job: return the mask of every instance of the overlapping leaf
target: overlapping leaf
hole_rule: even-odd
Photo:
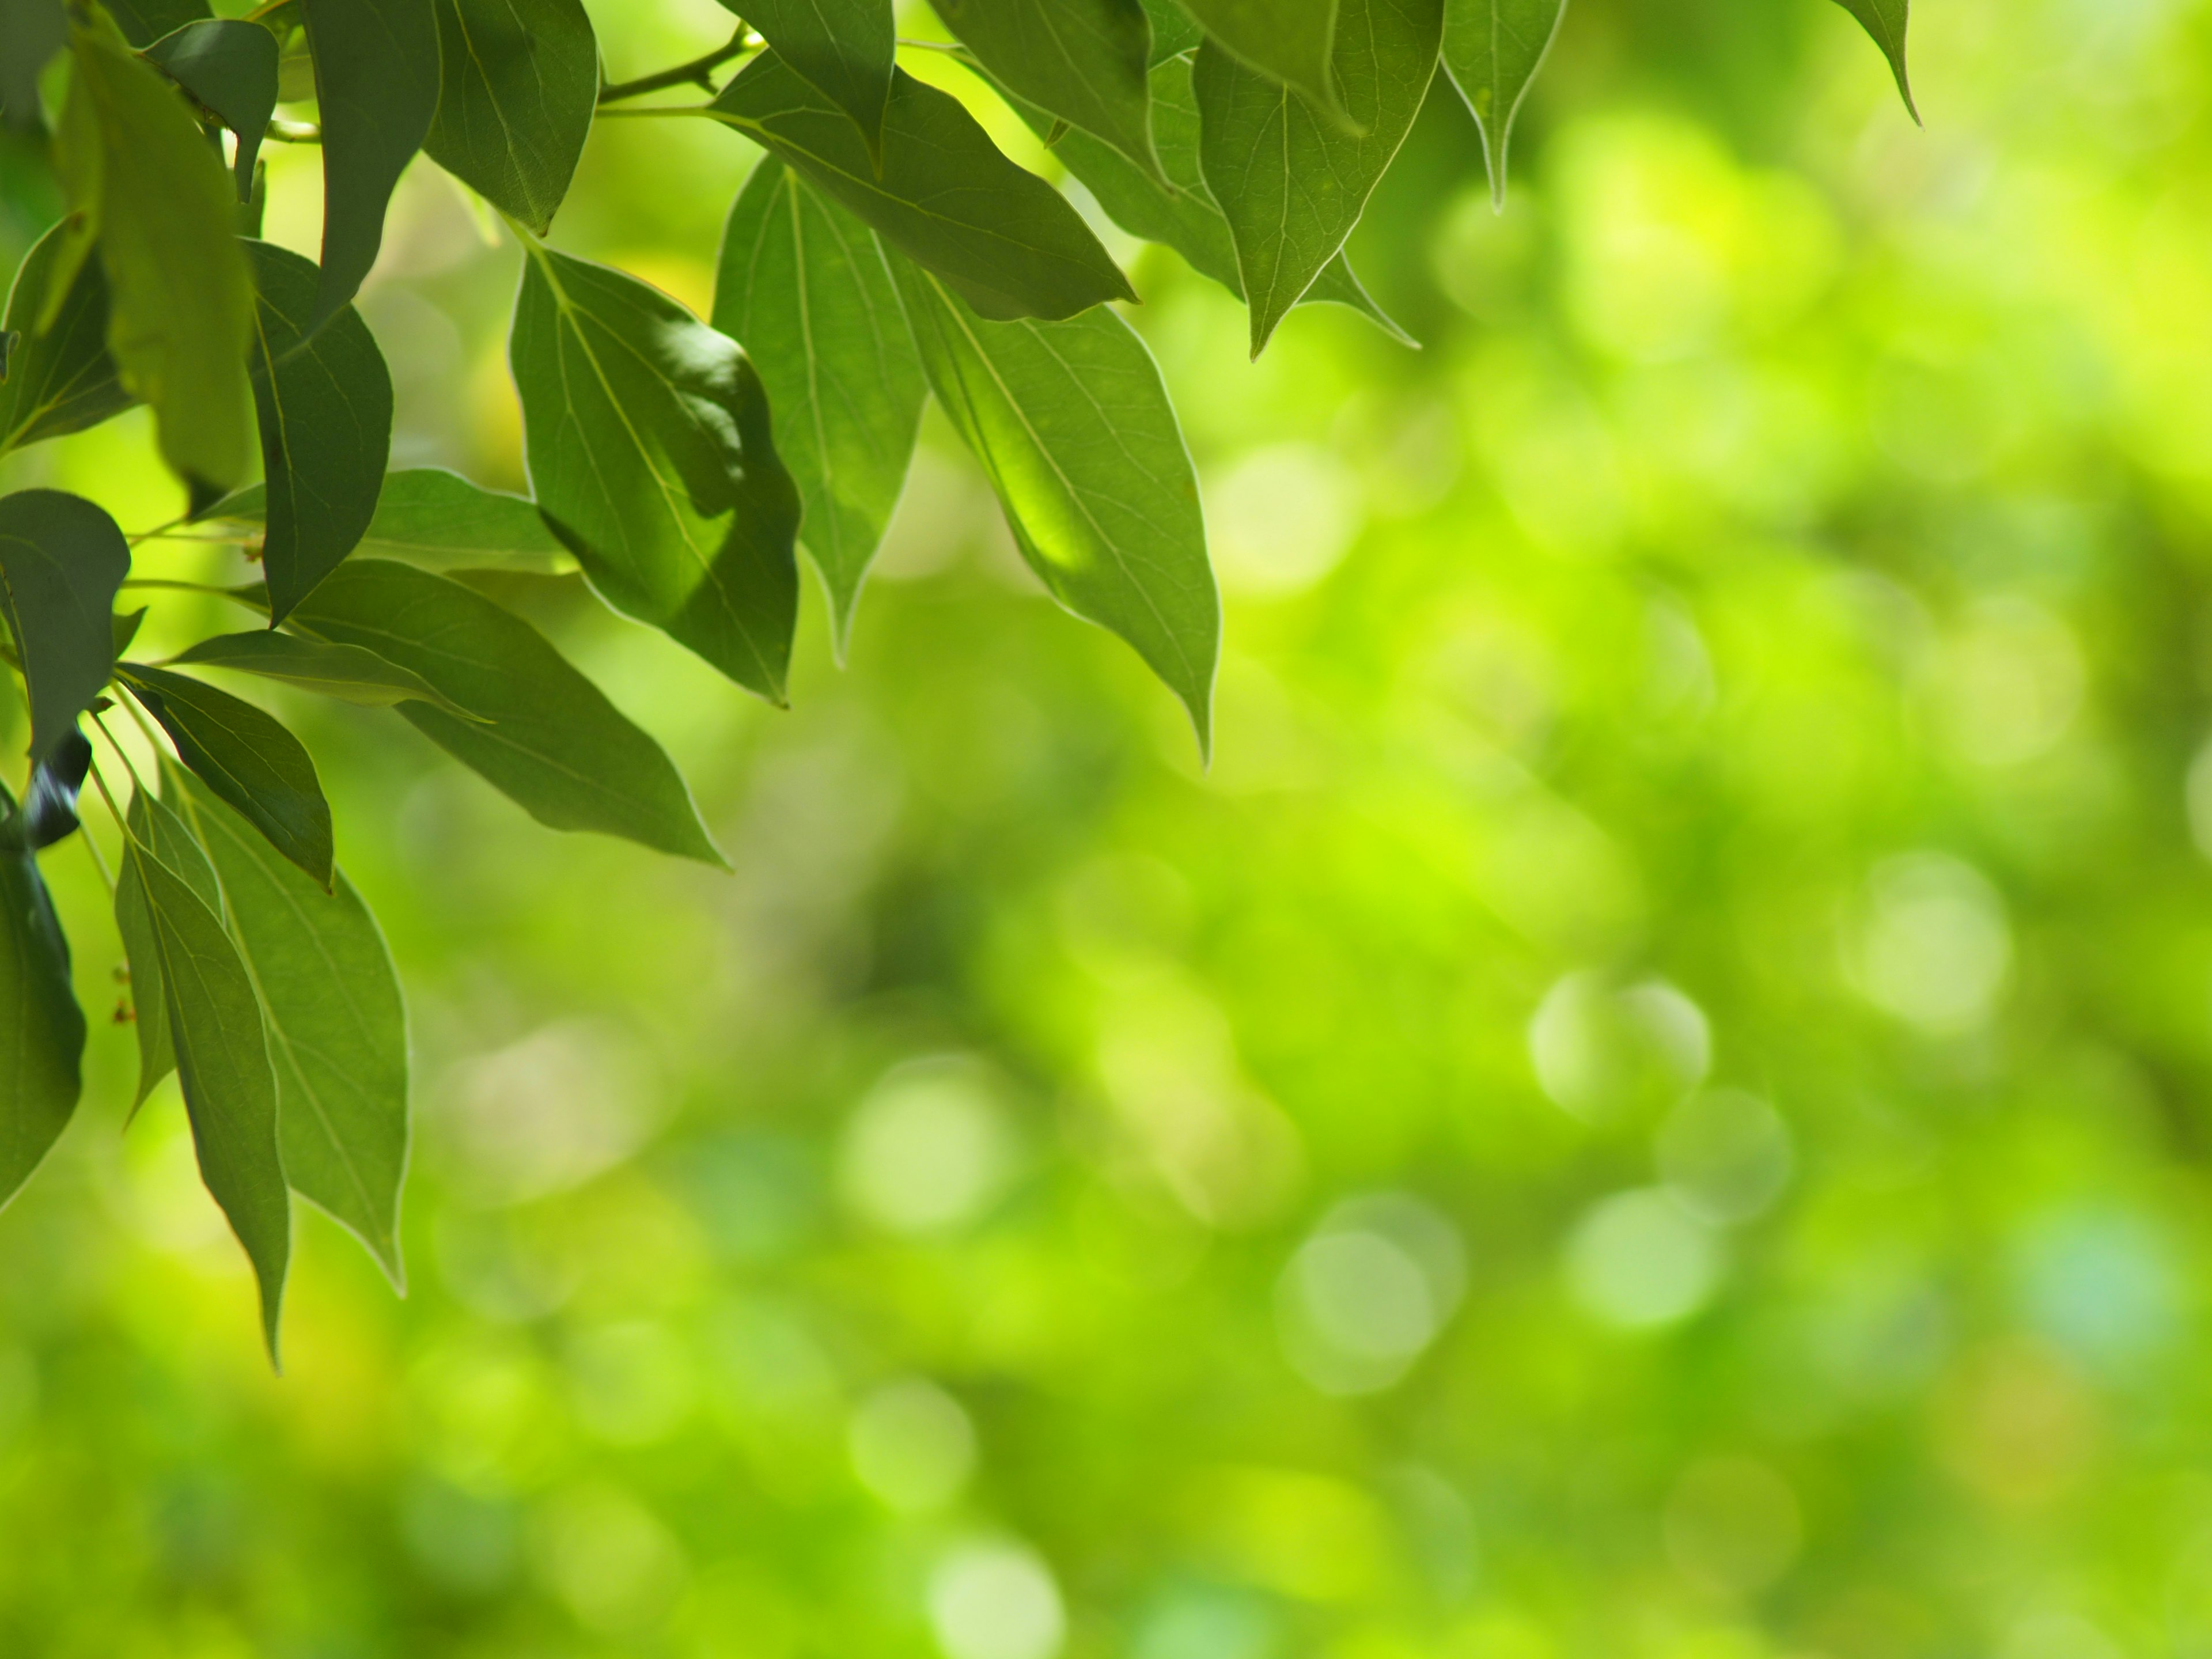
[[[597,44],[589,18],[579,0],[434,0],[443,70],[435,116],[424,141],[426,153],[496,207],[543,234],[567,191],[592,124],[599,83]]]
[[[837,645],[842,653],[860,588],[896,502],[913,453],[927,386],[895,287],[872,232],[771,158],[757,167],[732,210],[722,245],[714,313],[715,328],[746,343],[775,410],[778,448],[796,481],[805,505],[800,535],[829,591]]]
[[[139,861],[126,852],[116,880],[115,914],[129,970],[140,1066],[134,1109],[174,1067],[161,957]],[[222,914],[222,893],[215,872],[197,839],[172,808],[147,790],[135,792],[126,815],[131,839],[182,879],[212,912]]]
[[[1358,131],[1345,131],[1286,87],[1258,74],[1210,42],[1198,55],[1194,84],[1202,119],[1201,160],[1206,183],[1230,224],[1250,312],[1252,350],[1256,356],[1279,322],[1341,248],[1417,114],[1436,67],[1441,39],[1443,0],[1343,0],[1333,64],[1346,107]]]
[[[899,260],[895,272],[934,392],[992,481],[1024,558],[1060,603],[1128,641],[1187,706],[1204,749],[1210,742],[1211,696],[1219,642],[1219,603],[1206,553],[1195,472],[1151,354],[1121,319],[1105,307],[1067,322],[994,322],[977,317],[928,274]]]
[[[1360,19],[1340,16],[1345,0],[1181,0],[1212,43],[1243,65],[1298,93],[1339,125],[1358,127],[1358,111],[1347,111],[1340,96],[1340,68],[1334,63],[1335,45],[1341,37],[1358,31]]]
[[[622,714],[530,624],[459,582],[395,562],[356,558],[345,563],[295,612],[288,626],[316,638],[361,646],[410,671],[487,724],[463,720],[418,702],[401,703],[397,712],[550,828],[599,831],[705,863],[721,864],[681,776],[656,742]]]
[[[95,425],[129,406],[133,400],[124,389],[106,347],[109,307],[105,274],[96,258],[82,261],[66,294],[55,304],[43,332],[38,328],[68,231],[58,225],[33,245],[17,271],[2,327],[17,336],[0,389],[0,452]]]
[[[534,246],[527,260],[510,340],[510,359],[523,410],[526,456],[539,509],[603,596],[618,610],[660,628],[739,684],[781,703],[797,610],[795,544],[800,511],[798,493],[771,441],[768,398],[742,349],[657,290],[620,272]]]
[[[1124,277],[1066,198],[1005,156],[958,100],[897,70],[885,120],[879,166],[848,115],[770,51],[750,62],[708,107],[709,113],[752,137],[924,266],[936,272],[990,317],[1067,318],[1109,300],[1134,298]]]
[[[331,643],[264,629],[216,636],[199,641],[171,660],[175,665],[244,672],[362,706],[386,707],[406,701],[419,701],[464,719],[475,718],[416,674],[361,647]]]
[[[33,853],[18,837],[0,836],[0,1206],[4,1206],[33,1172],[69,1122],[81,1092],[81,1062],[87,1027],[71,988],[69,950]],[[0,814],[13,818],[16,803],[0,785]]]
[[[108,681],[114,659],[113,599],[129,568],[129,551],[119,529],[103,510],[79,496],[49,489],[32,489],[0,498],[0,601],[24,677],[31,714],[31,755],[34,763],[53,751]]]
[[[574,568],[573,558],[544,523],[534,503],[522,497],[484,489],[445,469],[419,467],[386,473],[374,515],[358,545],[362,550],[441,569],[486,566],[551,573]],[[244,525],[266,523],[267,507],[265,491],[258,483],[217,503],[207,516]]]
[[[1153,149],[1147,83],[1152,28],[1140,0],[939,0],[936,9],[945,24],[994,77],[1012,92],[1109,144],[1157,179],[1162,175]]]
[[[746,23],[758,33],[792,68],[847,112],[860,129],[872,154],[879,154],[886,109],[890,100],[896,46],[892,0],[722,0],[730,9],[741,12]]]
[[[204,19],[186,24],[154,42],[144,53],[202,105],[215,112],[237,137],[233,168],[238,200],[246,204],[252,198],[255,162],[278,97],[278,49],[274,34],[259,25],[241,21]]]
[[[1476,118],[1482,135],[1494,204],[1502,207],[1507,186],[1509,143],[1517,112],[1550,47],[1565,12],[1567,0],[1446,0],[1442,57],[1446,71]]]
[[[106,0],[106,7],[131,45],[143,49],[193,21],[208,19],[211,15],[208,0]]]

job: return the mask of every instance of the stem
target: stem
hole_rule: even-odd
[[[601,108],[598,112],[598,118],[624,117],[636,118],[670,115],[696,115],[710,113],[711,106],[658,106],[638,107],[615,107]]]
[[[688,62],[656,73],[602,88],[596,100],[602,106],[645,94],[683,85],[697,84],[710,92],[715,90],[711,79],[712,70],[751,50],[751,35],[742,21],[726,45]]]
[[[142,532],[126,537],[126,544],[134,547],[145,540],[165,537],[167,533],[188,521],[185,517],[179,516]]]
[[[314,124],[293,121],[281,118],[271,118],[265,131],[268,137],[282,143],[319,144],[323,138],[321,129]]]
[[[134,790],[143,793],[144,787],[128,754],[114,738],[100,715],[96,714],[93,716],[95,726],[125,767],[131,780]],[[137,710],[127,702],[124,705],[136,715]],[[118,818],[118,824],[128,833],[127,826]],[[104,797],[107,793],[103,783],[100,789]],[[92,769],[96,780],[98,776],[96,765]],[[158,758],[159,750],[157,746],[155,751]],[[114,804],[110,800],[111,810]]]
[[[89,826],[80,823],[78,838],[84,843],[112,901],[116,894],[116,880],[90,831]]]
[[[154,578],[125,578],[119,586],[127,588],[147,588],[175,590],[208,594],[229,599],[246,608],[258,610],[262,607],[241,597],[232,589],[218,585],[186,580]]]

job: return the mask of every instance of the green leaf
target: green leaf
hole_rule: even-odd
[[[252,374],[264,459],[267,530],[262,556],[276,622],[356,545],[374,514],[388,458],[392,412],[392,383],[375,340],[355,308],[345,305],[310,336],[320,275],[313,263],[289,251],[258,241],[246,243],[258,293]]]
[[[264,710],[189,677],[145,665],[121,664],[115,674],[168,733],[185,764],[247,819],[283,854],[327,890],[331,879],[332,839],[330,813],[312,760],[295,738]]]
[[[1906,53],[1910,0],[1838,0],[1859,21],[1880,47],[1891,67],[1899,91],[1916,125],[1921,122],[1909,82]]]
[[[1437,61],[1443,0],[1344,0],[1334,64],[1346,108],[1359,129],[1358,137],[1336,126],[1285,87],[1243,66],[1210,42],[1198,55],[1194,84],[1202,117],[1201,161],[1206,185],[1229,222],[1250,311],[1252,354],[1256,356],[1282,319],[1341,248],[1419,109]]]
[[[1147,67],[1188,52],[1194,52],[1205,39],[1203,29],[1177,0],[1142,0],[1152,34]]]
[[[895,27],[891,0],[722,0],[760,34],[793,70],[847,112],[860,129],[872,155],[879,154],[894,74]]]
[[[1446,0],[1442,57],[1446,71],[1475,118],[1482,135],[1494,206],[1502,208],[1505,198],[1509,143],[1516,116],[1555,38],[1566,9],[1566,0]]]
[[[1128,641],[1187,706],[1204,750],[1210,745],[1210,703],[1221,631],[1218,592],[1206,556],[1198,489],[1190,457],[1155,364],[1143,343],[1118,315],[1105,308],[1069,321],[996,323],[977,318],[926,272],[896,261],[897,280],[934,392],[991,479],[1024,556],[1060,603]]]
[[[1186,53],[1157,64],[1149,76],[1157,151],[1169,182],[1164,186],[1111,147],[1079,131],[1066,131],[1054,147],[1071,173],[1085,185],[1115,222],[1134,235],[1174,247],[1195,269],[1244,298],[1230,227],[1204,184],[1200,166],[1200,119],[1193,83],[1193,58]],[[1304,295],[1299,303],[1338,303],[1358,311],[1402,343],[1413,343],[1365,293],[1340,249]],[[1035,106],[1013,99],[1014,106],[1041,135],[1048,130],[1052,118]]]
[[[137,861],[126,850],[117,879],[114,914],[125,950],[140,1061],[139,1080],[133,1101],[134,1111],[174,1067],[161,957],[144,883]],[[130,836],[185,882],[212,912],[222,912],[221,890],[214,869],[190,830],[171,807],[146,789],[136,790],[126,814]]]
[[[424,467],[386,473],[374,516],[359,544],[361,550],[402,558],[433,568],[481,567],[489,563],[504,568],[557,573],[574,568],[574,558],[545,525],[534,503],[520,496],[486,489],[447,470]],[[216,504],[204,517],[248,524],[264,522],[267,505],[262,484],[255,483]]]
[[[869,229],[771,157],[757,167],[732,210],[721,248],[713,319],[717,330],[746,343],[777,414],[778,447],[798,483],[805,507],[799,533],[829,591],[835,639],[842,659],[858,595],[902,489],[913,453],[927,390],[923,372],[881,248]]]
[[[144,53],[198,102],[218,116],[237,137],[233,169],[238,201],[249,204],[252,198],[255,161],[277,100],[278,49],[275,36],[264,27],[244,21],[205,19],[187,24],[153,43]]]
[[[36,324],[47,309],[47,289],[68,234],[66,226],[57,226],[33,245],[17,271],[1,327],[20,337],[0,383],[0,452],[96,425],[131,405],[106,344],[109,308],[106,280],[98,260],[83,260],[42,333]]]
[[[247,471],[251,400],[245,372],[252,302],[246,264],[234,237],[231,182],[173,85],[101,27],[73,29],[74,70],[57,143],[57,161],[79,219],[73,235],[96,241],[111,299],[107,343],[125,389],[153,406],[161,454],[200,501],[235,486]],[[65,246],[56,267],[74,276],[75,265]]]
[[[289,1197],[279,1149],[276,1095],[258,998],[237,950],[216,913],[181,875],[134,841],[125,854],[137,868],[161,975],[167,1027],[203,1178],[246,1252],[258,1281],[264,1335],[273,1363],[277,1357],[277,1331],[289,1251]]]
[[[756,57],[708,107],[709,112],[759,143],[920,263],[939,274],[990,316],[1064,318],[1109,300],[1135,298],[1118,268],[1066,198],[1004,155],[958,100],[897,70],[885,121],[879,171],[854,123],[772,52]]]
[[[1356,109],[1346,109],[1347,89],[1342,88],[1343,64],[1335,57],[1338,42],[1360,31],[1358,0],[1181,0],[1213,46],[1244,67],[1285,87],[1296,89],[1339,126],[1356,131],[1364,125]]]
[[[623,716],[531,625],[459,582],[392,562],[357,558],[348,562],[295,612],[288,626],[316,638],[360,646],[416,672],[454,702],[487,719],[489,725],[465,722],[417,702],[399,704],[397,712],[548,826],[619,836],[665,852],[724,867],[680,775],[657,743]]]
[[[579,0],[435,0],[444,75],[434,118],[422,145],[428,155],[499,209],[543,234],[565,195],[592,125],[599,84],[598,51],[592,24]]]
[[[64,839],[79,828],[78,799],[93,757],[90,744],[79,730],[69,731],[34,767],[21,813],[0,824],[0,841],[39,851]]]
[[[540,512],[580,563],[592,585],[617,610],[660,628],[738,683],[781,704],[797,611],[795,543],[800,510],[797,489],[775,453],[766,392],[743,350],[657,290],[618,271],[532,245],[510,335],[510,362],[522,405],[526,457]]]
[[[418,675],[357,646],[333,644],[270,630],[255,629],[200,641],[171,660],[171,665],[243,672],[364,707],[386,707],[410,700],[423,702],[466,720],[477,718],[435,690]]]
[[[311,332],[354,296],[376,260],[387,203],[400,175],[422,144],[437,113],[441,85],[439,30],[431,0],[301,0],[302,15],[313,60],[321,128],[325,180],[325,216],[319,290],[307,327]]]
[[[1140,0],[939,0],[936,9],[941,19],[998,82],[1017,94],[1104,142],[1158,178],[1161,168],[1153,149],[1146,77],[1152,40],[1152,27]]]
[[[68,40],[68,21],[62,0],[0,0],[0,113],[7,126],[21,132],[37,132],[43,125],[37,83],[46,64],[64,49]]]
[[[102,509],[81,497],[49,489],[31,489],[0,498],[0,599],[23,672],[31,714],[31,757],[34,762],[52,752],[106,685],[113,666],[112,601],[129,568],[129,550],[118,526]]]
[[[398,1288],[404,1289],[404,1271],[398,1244],[398,1206],[409,1143],[407,1032],[400,986],[381,932],[358,893],[341,871],[327,893],[275,854],[244,820],[198,782],[189,781],[179,804],[220,874],[226,920],[243,966],[259,998],[276,1086],[283,1170],[289,1185],[360,1237]]]
[[[87,1027],[73,993],[68,946],[35,859],[27,847],[0,848],[0,1208],[27,1182],[70,1121],[81,1092],[81,1062]],[[12,815],[15,802],[0,786],[0,805]]]
[[[106,0],[106,7],[129,42],[136,47],[146,48],[184,26],[211,16],[208,0]]]

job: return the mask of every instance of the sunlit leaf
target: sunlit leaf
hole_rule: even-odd
[[[435,117],[422,145],[429,155],[499,209],[543,234],[568,190],[592,123],[599,85],[597,45],[589,17],[578,0],[435,0],[444,74]]]
[[[420,467],[386,473],[372,520],[358,546],[362,550],[441,569],[485,566],[552,573],[575,568],[572,556],[545,525],[534,503],[520,496],[484,489],[447,470]],[[256,483],[211,507],[207,517],[249,526],[266,522],[266,499],[263,486]]]
[[[1210,743],[1211,696],[1219,644],[1219,601],[1206,555],[1196,478],[1185,442],[1150,352],[1121,318],[1104,307],[1066,322],[993,322],[977,317],[928,274],[899,260],[896,276],[935,393],[991,480],[1024,558],[1060,603],[1128,641],[1187,706],[1204,750]]]
[[[245,672],[362,706],[384,707],[410,700],[423,702],[463,719],[474,718],[416,674],[358,646],[334,644],[264,629],[217,636],[199,641],[172,659],[173,665]]]
[[[327,888],[331,881],[332,842],[330,813],[312,760],[296,738],[272,717],[255,706],[186,676],[145,665],[123,664],[116,675],[167,733],[185,763],[266,836],[276,848]]]
[[[275,36],[259,25],[241,21],[206,19],[189,23],[155,41],[144,53],[199,102],[219,117],[237,137],[233,170],[238,199],[243,204],[252,199],[255,161],[277,100],[278,50]]]
[[[1341,0],[1182,0],[1182,6],[1194,17],[1212,43],[1243,65],[1300,94],[1340,125],[1360,125],[1357,108],[1346,109],[1347,93],[1341,89],[1342,65],[1334,58],[1339,40],[1358,32],[1362,21],[1354,6]]]
[[[956,284],[962,294],[992,316],[1067,317],[1109,300],[1135,297],[1119,270],[1064,196],[1006,157],[957,100],[900,71],[895,75],[878,168],[858,128],[844,112],[769,51],[750,63],[709,106],[709,112],[755,139],[920,263]]]
[[[936,9],[947,27],[995,78],[1015,94],[1103,141],[1157,177],[1160,165],[1153,152],[1146,78],[1152,27],[1139,0],[939,0]]]
[[[49,489],[32,489],[0,498],[0,599],[24,674],[31,713],[31,755],[34,761],[51,752],[106,684],[113,661],[112,601],[129,568],[129,551],[120,531],[105,511],[78,496]]]
[[[771,158],[757,167],[732,210],[721,248],[714,316],[715,328],[745,343],[775,410],[777,447],[797,482],[805,506],[799,534],[829,589],[836,639],[842,653],[862,583],[896,504],[910,462],[927,391],[923,372],[880,246],[868,228]]]
[[[109,307],[105,275],[98,259],[85,259],[43,332],[37,325],[46,308],[47,286],[68,232],[58,225],[35,243],[17,270],[3,326],[18,337],[0,386],[0,452],[95,425],[129,407],[134,399],[123,388],[106,345]]]
[[[1907,41],[1910,0],[1838,0],[1862,25],[1878,45],[1889,64],[1907,108],[1917,124],[1920,119],[1910,86],[1907,63]]]
[[[1211,42],[1199,53],[1194,82],[1202,119],[1201,159],[1206,183],[1230,223],[1250,312],[1252,352],[1256,356],[1282,319],[1340,249],[1419,112],[1437,60],[1443,0],[1343,0],[1334,66],[1346,106],[1359,131],[1343,131],[1285,87],[1245,67]]]
[[[247,243],[258,293],[252,374],[265,477],[266,528],[262,562],[276,621],[353,549],[374,517],[388,457],[392,413],[392,384],[377,343],[356,310],[346,305],[309,337],[320,276],[312,262],[287,250],[258,241]]]
[[[1482,136],[1494,204],[1502,207],[1505,198],[1510,139],[1518,111],[1550,48],[1565,12],[1567,0],[1446,0],[1442,57],[1445,69],[1478,122]]]
[[[381,240],[386,206],[398,179],[422,143],[437,112],[441,83],[439,30],[431,0],[301,0],[314,65],[325,174],[325,214],[319,289],[308,327],[316,327],[355,295],[374,262]]]
[[[510,343],[510,361],[522,404],[526,455],[539,509],[599,592],[618,610],[662,629],[740,684],[781,703],[797,611],[795,546],[800,509],[798,493],[771,441],[768,399],[757,373],[738,347],[654,289],[614,270],[534,246],[529,250]]]
[[[891,0],[722,0],[758,33],[793,70],[852,116],[872,153],[878,153],[894,73],[895,25]]]
[[[1152,35],[1147,65],[1155,65],[1174,56],[1196,50],[1206,36],[1199,23],[1177,0],[1142,0]]]
[[[398,713],[552,829],[597,830],[702,862],[721,865],[683,779],[657,743],[623,715],[529,623],[459,582],[394,562],[357,558],[345,563],[295,612],[288,626],[318,638],[362,646],[419,675],[444,695],[490,724],[464,721],[418,702],[398,704]]]
[[[139,1079],[133,1101],[134,1109],[174,1067],[160,952],[139,862],[126,853],[116,878],[115,916],[125,951],[140,1063]],[[213,868],[195,837],[173,809],[148,790],[135,791],[126,814],[131,836],[183,880],[211,911],[221,914],[222,893]]]
[[[3,1206],[29,1178],[70,1120],[81,1091],[81,1062],[87,1028],[71,986],[69,948],[31,849],[0,836],[0,1206]],[[0,811],[12,817],[16,804],[0,785]]]
[[[405,1280],[397,1239],[399,1200],[409,1141],[407,1033],[400,987],[382,935],[359,895],[341,871],[327,893],[272,850],[265,840],[197,780],[188,780],[178,803],[220,874],[225,919],[262,1007],[276,1094],[283,1173],[292,1188],[319,1205],[359,1237],[397,1285]]]

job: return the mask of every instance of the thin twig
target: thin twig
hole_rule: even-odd
[[[710,92],[715,90],[711,78],[712,71],[754,48],[756,39],[741,21],[731,40],[726,45],[690,61],[656,73],[604,87],[598,95],[598,103],[602,106],[645,94],[687,84],[697,84]]]
[[[78,837],[85,845],[112,901],[116,892],[116,881],[107,865],[105,856],[100,850],[88,826],[80,821]]]

